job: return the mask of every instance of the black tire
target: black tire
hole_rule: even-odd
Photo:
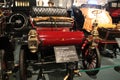
[[[20,60],[19,58],[20,62],[19,61],[20,64],[20,80],[27,80],[27,70],[26,61],[25,54],[23,49],[21,49],[20,54]]]
[[[84,69],[88,70],[91,69],[100,68],[101,64],[100,55],[99,51],[97,47],[93,49],[92,49],[87,46],[84,50],[83,49],[82,56],[83,60],[82,61]],[[91,71],[87,71],[86,73],[90,76],[94,76],[100,71],[98,70],[93,70]]]
[[[9,78],[7,74],[6,75],[7,67],[7,60],[5,56],[5,51],[4,50],[0,50],[0,68],[1,66],[0,70],[1,74],[0,72],[0,79],[3,80],[9,80]]]
[[[27,27],[28,21],[27,17],[24,13],[20,12],[15,12],[17,13],[13,13],[9,18],[9,23],[15,24],[14,25],[14,30],[20,30],[24,28],[26,25]]]

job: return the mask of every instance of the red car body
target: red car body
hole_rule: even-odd
[[[74,23],[74,19],[70,17],[67,16],[67,10],[65,8],[53,7],[33,7],[31,12],[33,12],[30,14],[34,14],[31,16],[33,16],[30,21],[31,21],[32,27],[36,29],[37,34],[38,38],[38,40],[42,43],[41,46],[58,46],[65,45],[63,46],[70,45],[80,45],[85,37],[83,32],[79,30],[73,30]],[[37,17],[34,17],[35,16]]]
[[[64,45],[78,45],[82,43],[82,41],[84,38],[85,37],[83,32],[81,31],[70,31],[69,27],[68,29],[67,27],[68,26],[61,28],[41,28],[37,27],[36,30],[38,34],[38,38],[41,42],[42,40],[42,46],[49,46]]]

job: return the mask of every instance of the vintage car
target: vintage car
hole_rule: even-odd
[[[30,26],[32,27],[29,32],[27,38],[27,43],[22,45],[20,53],[20,77],[21,80],[27,80],[27,70],[29,70],[29,66],[32,66],[34,72],[34,69],[35,71],[37,66],[38,68],[36,69],[40,71],[39,72],[38,79],[40,79],[44,80],[46,78],[44,77],[45,71],[49,70],[50,65],[53,64],[59,66],[59,68],[65,69],[65,70],[66,76],[65,74],[64,80],[73,80],[73,76],[80,73],[79,70],[82,67],[77,65],[82,58],[83,69],[90,69],[99,68],[100,66],[100,56],[99,51],[97,48],[97,46],[92,46],[91,44],[91,40],[89,41],[84,34],[84,32],[79,30],[74,30],[73,27],[75,25],[74,23],[74,19],[66,15],[68,14],[66,8],[56,7],[44,7],[38,6],[40,7],[33,6],[31,10],[30,21]],[[94,71],[91,71],[85,72],[89,75],[95,75],[100,71],[98,70]],[[82,57],[80,56],[81,54],[82,56]],[[53,66],[52,66],[53,68],[55,67]]]
[[[87,4],[83,4],[80,8],[80,9],[85,17],[85,20],[83,28],[89,32],[93,32],[93,31],[97,32],[94,34],[97,35],[99,38],[98,37],[99,41],[99,51],[101,51],[100,53],[104,55],[105,56],[112,57],[110,58],[117,57],[117,55],[115,54],[117,54],[116,50],[118,49],[118,44],[117,46],[116,38],[120,38],[120,34],[119,36],[120,32],[119,29],[120,29],[118,24],[116,25],[113,19],[113,17],[117,20],[119,19],[119,11],[118,7],[116,11],[113,9],[110,8],[110,10],[114,10],[115,11],[111,11],[110,13],[100,5]],[[117,17],[118,19],[116,19]],[[95,24],[97,25],[94,25]]]
[[[54,7],[38,6],[31,6],[29,12],[30,10],[29,15],[24,14],[20,11],[16,13],[13,13],[10,17],[7,26],[7,34],[9,34],[11,43],[14,43],[14,41],[18,41],[21,46],[19,54],[19,64],[20,80],[27,80],[30,73],[33,73],[33,71],[39,70],[38,74],[39,74],[37,79],[40,79],[45,80],[45,78],[44,74],[45,74],[50,71],[59,71],[64,70],[65,75],[64,76],[64,80],[73,80],[74,75],[76,74],[80,75],[80,69],[87,70],[88,70],[86,73],[91,76],[95,75],[100,71],[98,70],[92,70],[98,67],[99,69],[101,65],[100,56],[97,44],[93,46],[93,40],[85,34],[84,30],[80,29],[74,29],[75,26],[76,28],[76,20],[70,16],[68,15],[68,11],[66,8],[58,7],[52,6]],[[0,63],[4,63],[5,67],[3,65],[1,76],[2,76],[2,80],[7,80],[9,79],[9,75],[12,73],[11,69],[6,68],[6,65],[7,66],[10,66],[4,61],[8,61],[8,59],[4,56],[3,56],[1,61],[3,61]],[[81,61],[82,62],[82,66],[78,65]],[[48,69],[52,67],[54,70]],[[55,67],[53,66],[57,66],[57,68]],[[58,79],[53,79],[56,80]]]
[[[103,6],[99,5],[91,4],[82,4],[80,8],[80,9],[85,17],[85,20],[83,28],[87,30],[89,32],[91,32],[93,30],[93,26],[92,28],[94,22],[97,21],[98,25],[98,27],[110,28],[114,28],[117,26],[113,24],[112,19],[108,11],[105,10]],[[104,17],[101,17],[102,16]]]

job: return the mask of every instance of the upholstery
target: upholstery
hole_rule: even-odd
[[[31,13],[31,14],[33,17],[38,16],[67,16],[67,10],[65,8],[55,7],[46,7],[38,6],[36,7],[35,5],[33,8],[32,6]]]

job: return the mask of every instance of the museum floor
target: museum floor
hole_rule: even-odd
[[[81,72],[82,76],[81,77],[75,76],[74,80],[120,80],[120,73],[114,70],[114,66],[117,65],[119,65],[120,63],[120,55],[117,55],[117,58],[112,58],[101,56],[101,58],[102,66],[100,72],[95,76],[91,76],[93,77],[88,76],[85,72]],[[49,77],[48,74],[45,74],[46,80],[53,80],[54,77],[54,80],[57,80],[55,79],[59,80],[63,80],[64,79],[60,76],[63,76],[63,73],[61,72],[57,72],[49,74]],[[27,79],[30,80],[35,80],[38,78],[36,76],[32,76],[34,77]],[[11,78],[10,80],[19,80],[19,77],[15,76],[18,78],[16,79],[12,77]],[[52,77],[52,79],[48,79],[51,78]]]

